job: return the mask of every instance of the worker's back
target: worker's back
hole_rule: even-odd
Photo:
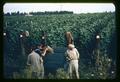
[[[41,65],[42,59],[39,55],[38,53],[37,55],[37,53],[33,51],[33,52],[30,53],[28,57],[28,64],[30,64],[32,68],[33,73],[34,72],[37,72],[41,70],[40,63]]]

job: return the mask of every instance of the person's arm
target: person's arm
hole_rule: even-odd
[[[43,63],[43,60],[41,56],[40,58],[40,62]]]
[[[43,56],[45,56],[46,53],[48,49],[47,47],[44,52],[40,54]]]
[[[71,60],[71,59],[68,55],[67,51],[66,50],[65,55],[67,61]]]
[[[28,66],[31,65],[30,54],[28,57],[27,64]]]
[[[77,49],[75,49],[77,54],[78,60],[80,55]]]

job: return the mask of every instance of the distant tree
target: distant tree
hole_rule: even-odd
[[[8,13],[4,14],[6,16],[10,16],[11,15],[8,11]]]

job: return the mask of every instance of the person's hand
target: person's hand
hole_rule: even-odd
[[[32,64],[27,64],[27,66],[30,66]]]
[[[48,49],[49,48],[44,49],[47,51]]]

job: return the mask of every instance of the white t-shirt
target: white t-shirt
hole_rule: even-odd
[[[73,50],[68,49],[66,52],[67,59],[70,60],[78,60],[79,58],[79,53],[76,48],[71,49]]]

